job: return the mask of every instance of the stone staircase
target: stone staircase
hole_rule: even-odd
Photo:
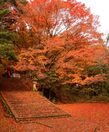
[[[11,87],[17,85],[18,82],[15,81],[11,83],[12,82],[8,82],[9,80],[7,82],[7,83],[11,89],[8,89],[6,92],[6,88],[5,84],[2,84],[3,87],[1,88],[0,95],[1,98],[4,103],[9,110],[11,114],[12,114],[16,121],[21,121],[37,119],[44,118],[53,117],[57,117],[70,116],[70,114],[69,114],[55,105],[56,104],[51,103],[49,100],[42,96],[37,92],[30,91],[27,89],[26,91],[26,88],[23,88],[23,91],[20,87],[15,90],[15,88],[13,88]],[[19,84],[21,87],[25,87],[25,85],[21,84],[23,85]],[[3,88],[4,86],[4,90]],[[14,89],[14,91],[12,90]]]

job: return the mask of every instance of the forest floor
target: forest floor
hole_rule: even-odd
[[[70,104],[66,104],[56,105],[72,115],[70,116],[72,117],[60,117],[52,118],[38,119],[33,121],[27,122],[29,121],[24,122],[20,122],[16,123],[15,120],[10,117],[6,116],[6,115],[0,101],[0,132],[96,132],[109,132],[109,103],[92,103]]]
[[[83,103],[65,104],[56,104],[57,107],[59,107],[70,114],[71,114],[71,117],[53,117],[47,118],[37,119],[30,121],[25,121],[19,122],[17,123],[14,119],[9,116],[11,115],[6,114],[2,105],[0,101],[0,132],[109,132],[109,103]],[[20,90],[20,87],[24,92],[25,90],[25,88],[23,84],[22,85],[20,81],[18,84],[18,80],[15,79],[13,84],[13,80],[9,79],[1,79],[0,86],[1,91],[11,91],[13,88],[13,91],[17,91],[16,92]],[[15,86],[14,82],[15,84],[16,82],[16,88]],[[30,89],[26,90],[29,91],[29,90]],[[7,81],[8,83],[5,82]],[[27,110],[26,108],[25,111]]]

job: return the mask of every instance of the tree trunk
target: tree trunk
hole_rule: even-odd
[[[51,90],[50,88],[49,97],[49,101],[51,98]]]
[[[44,96],[44,88],[42,88],[42,92]]]

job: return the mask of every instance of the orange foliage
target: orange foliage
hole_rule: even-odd
[[[88,69],[89,69],[92,67],[99,65],[101,65],[99,60],[99,59],[103,61],[101,63],[104,64],[104,57],[106,49],[101,45],[94,45],[82,48],[76,50],[74,49],[68,50],[66,47],[66,41],[62,38],[56,37],[47,41],[46,42],[46,50],[48,50],[46,55],[54,64],[53,68],[57,69],[56,70],[57,75],[58,74],[60,79],[65,81],[63,83],[63,84],[70,83],[77,83],[83,85],[88,84],[99,81],[103,81],[105,78],[105,74],[101,74],[89,77]],[[105,62],[107,63],[106,60]]]
[[[107,60],[104,61],[103,57],[106,49],[102,46],[103,42],[102,38],[102,33],[99,33],[97,30],[99,26],[98,17],[91,14],[90,9],[86,8],[85,5],[80,3],[75,0],[68,1],[58,0],[51,0],[53,1],[45,0],[31,0],[25,7],[19,4],[19,5],[23,12],[19,13],[17,10],[13,11],[12,15],[16,21],[16,24],[13,24],[13,28],[17,30],[16,31],[21,37],[19,42],[19,46],[23,42],[26,48],[30,46],[33,47],[33,45],[42,46],[42,50],[31,48],[31,51],[27,50],[19,55],[20,59],[19,64],[15,67],[22,70],[22,68],[40,71],[40,73],[44,72],[46,72],[54,68],[56,72],[61,80],[61,84],[72,83],[77,83],[83,85],[92,83],[98,81],[103,81],[105,78],[105,74],[93,75],[89,76],[89,72],[88,71],[90,68],[100,64],[102,59],[102,64],[107,63]],[[25,62],[25,66],[20,66]],[[41,50],[42,54],[39,53]]]
[[[63,39],[67,39],[69,43],[73,44],[74,48],[80,47],[86,45],[93,43],[101,43],[103,42],[101,38],[100,40],[102,34],[97,32],[98,26],[99,28],[98,16],[95,16],[91,14],[90,9],[87,9],[84,4],[81,4],[81,3],[74,0],[69,1],[55,0],[50,1],[48,0],[40,0],[42,1],[36,0],[31,0],[29,4],[28,2],[25,7],[20,4],[19,5],[23,12],[22,14],[16,10],[17,11],[13,11],[13,18],[17,21],[13,26],[21,36],[26,37],[24,36],[27,32],[31,32],[33,36],[35,36],[39,41],[39,43],[49,38],[53,37],[57,35],[62,35],[60,36],[65,38]],[[35,42],[35,38],[33,37],[32,38]],[[27,40],[30,40],[30,38],[28,35],[29,39]],[[28,38],[23,38],[26,39]],[[28,29],[27,27],[28,25]]]
[[[37,71],[37,75],[39,76],[40,75],[46,71],[46,69],[44,65],[46,65],[47,61],[48,61],[47,56],[46,58],[43,54],[46,52],[43,50],[30,48],[28,49],[22,49],[20,54],[19,55],[19,63],[18,61],[17,65],[13,66],[14,69],[18,71]]]

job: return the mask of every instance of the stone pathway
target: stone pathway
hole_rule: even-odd
[[[44,97],[42,97],[42,96],[37,93],[39,92],[25,91],[0,91],[2,99],[3,99],[9,108],[11,112],[15,118],[16,121],[28,120],[29,119],[31,120],[37,118],[42,118],[53,117],[70,116],[70,114],[69,114],[55,105],[55,104],[52,103]]]

